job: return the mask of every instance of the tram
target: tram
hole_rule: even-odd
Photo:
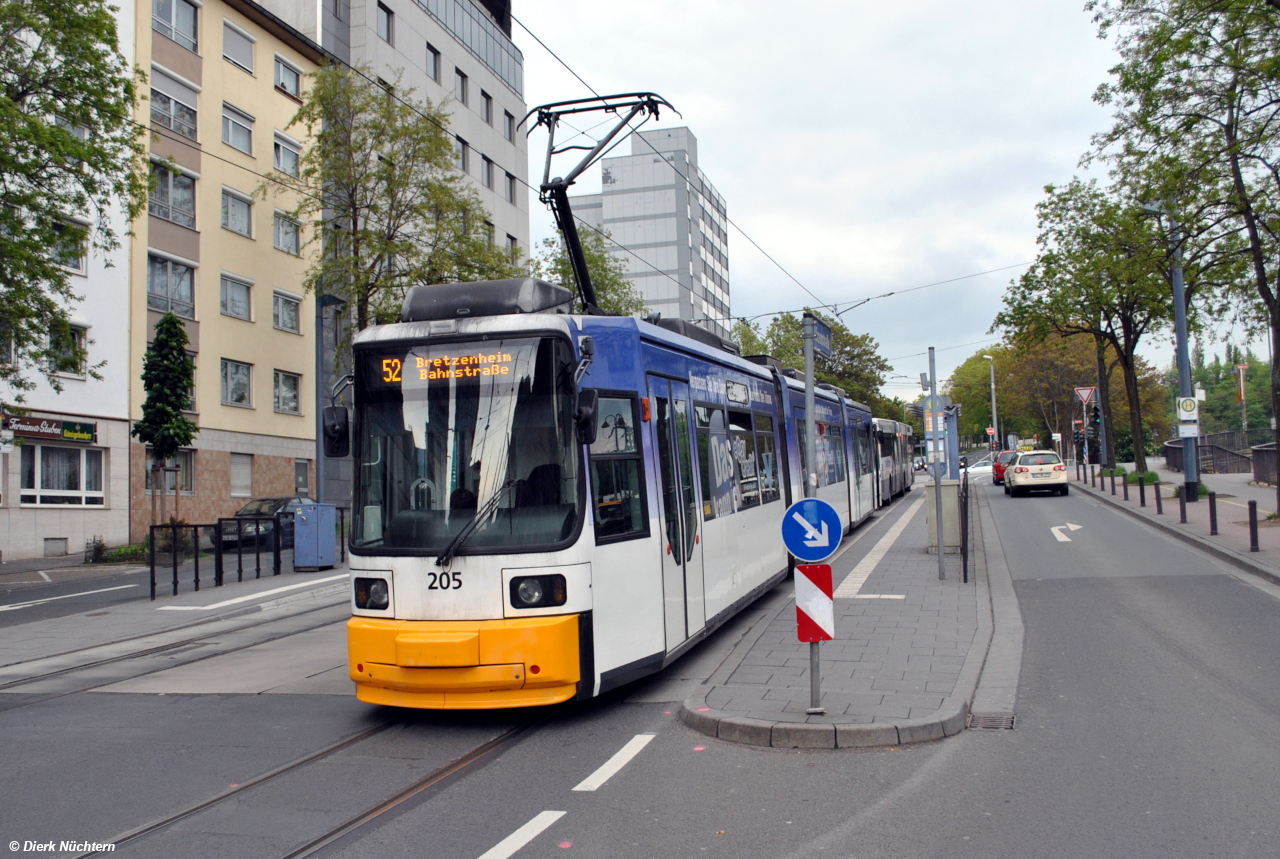
[[[354,414],[349,427],[343,409],[326,410],[327,444],[350,439],[354,464],[353,527],[350,537],[352,617],[348,624],[349,672],[361,700],[382,705],[442,709],[534,706],[591,697],[661,669],[789,574],[789,558],[778,535],[782,514],[806,482],[804,386],[769,359],[742,359],[733,344],[681,320],[643,321],[628,317],[572,315],[570,291],[536,279],[415,287],[405,301],[400,322],[365,329],[354,342]],[[872,514],[884,458],[871,411],[833,389],[818,389],[815,401],[817,495],[834,504],[846,531]]]
[[[874,422],[879,459],[878,470],[879,476],[878,491],[881,505],[888,504],[894,498],[906,492],[914,483],[913,457],[914,453],[914,430],[910,425],[890,419],[876,418]]]
[[[551,131],[540,198],[550,206],[565,242],[584,313],[575,313],[572,291],[534,278],[413,287],[396,322],[360,331],[353,344],[354,420],[342,406],[324,409],[326,453],[354,458],[352,530],[349,536],[352,617],[348,623],[349,672],[361,700],[380,705],[442,709],[487,709],[544,705],[598,695],[663,668],[786,576],[791,562],[779,536],[783,512],[809,486],[837,509],[847,531],[904,486],[901,479],[884,484],[884,446],[870,410],[830,385],[817,390],[813,415],[806,415],[803,380],[768,356],[740,357],[736,345],[686,321],[608,316],[599,309],[570,208],[568,188],[623,130],[671,105],[650,92],[546,104],[530,112]],[[614,113],[616,126],[568,173],[551,179],[552,156],[584,146],[555,147],[555,129],[560,116],[590,111]],[[817,461],[808,464],[802,438],[812,419]]]

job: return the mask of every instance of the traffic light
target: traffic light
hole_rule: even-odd
[[[1086,437],[1090,440],[1094,440],[1097,436],[1097,428],[1096,424],[1090,423],[1086,428]]]
[[[1073,430],[1073,443],[1078,446],[1083,444],[1084,438],[1084,434],[1082,430],[1078,429]]]
[[[1102,422],[1102,413],[1100,405],[1095,403],[1092,407],[1091,418],[1091,424],[1094,426],[1100,426]]]

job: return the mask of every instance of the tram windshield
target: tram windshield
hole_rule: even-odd
[[[531,549],[561,543],[574,533],[582,507],[579,497],[579,447],[575,438],[573,382],[575,362],[568,344],[556,338],[525,338],[442,345],[393,344],[358,350],[353,549],[428,554],[443,549],[479,511],[485,512],[461,553],[504,548]]]

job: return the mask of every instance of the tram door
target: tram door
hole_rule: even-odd
[[[663,526],[662,557],[666,650],[672,650],[705,625],[703,564],[695,462],[696,445],[688,383],[650,376],[649,391],[652,399],[658,473],[661,487],[659,497]]]

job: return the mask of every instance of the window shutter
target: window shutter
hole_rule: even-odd
[[[188,86],[182,83],[158,70],[153,68],[150,83],[151,87],[193,109],[197,108],[197,93]]]
[[[230,494],[234,497],[252,497],[252,468],[253,456],[249,454],[241,454],[231,453],[230,457],[231,461],[231,490]]]
[[[253,71],[253,42],[229,24],[224,22],[224,39],[223,54],[225,58],[230,60],[246,70]]]

